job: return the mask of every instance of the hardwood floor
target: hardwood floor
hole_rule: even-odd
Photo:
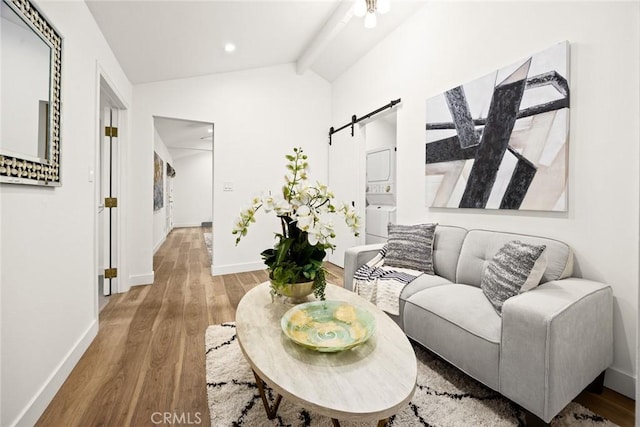
[[[207,326],[234,320],[237,303],[247,291],[267,279],[266,271],[259,271],[212,277],[201,228],[182,228],[173,230],[154,258],[155,281],[153,285],[134,287],[127,294],[114,294],[100,314],[100,332],[38,422],[37,426],[67,427],[177,425],[209,424],[204,367],[204,334]],[[622,426],[634,426],[634,401],[605,388],[603,395],[582,394],[577,401]],[[343,285],[342,269],[327,263],[330,282]]]

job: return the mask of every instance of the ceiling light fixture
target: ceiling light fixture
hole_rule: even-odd
[[[230,53],[235,51],[236,49],[236,48],[235,44],[231,43],[226,43],[224,46],[224,48],[225,52]]]
[[[390,9],[390,0],[356,0],[354,6],[354,14],[359,17],[365,17],[364,22],[365,28],[374,28],[377,23],[377,18],[376,13],[383,14],[387,13]]]

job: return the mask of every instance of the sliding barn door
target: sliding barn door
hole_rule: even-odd
[[[336,234],[335,242],[337,247],[333,253],[329,252],[328,261],[344,268],[344,253],[347,248],[361,244],[364,240],[364,213],[365,189],[364,162],[365,150],[362,146],[364,141],[360,126],[356,125],[353,138],[349,128],[336,133],[332,137],[332,143],[329,148],[329,187],[335,194],[337,202],[343,201],[353,206],[361,218],[362,225],[360,232],[360,237],[355,237],[342,219],[335,218],[334,223]]]

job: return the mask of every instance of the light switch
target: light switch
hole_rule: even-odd
[[[233,191],[233,183],[231,182],[224,182],[223,185],[223,191]]]

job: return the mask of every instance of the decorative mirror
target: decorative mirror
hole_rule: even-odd
[[[62,38],[29,0],[2,0],[0,27],[0,94],[0,182],[8,183],[55,186],[60,185],[60,107]]]

